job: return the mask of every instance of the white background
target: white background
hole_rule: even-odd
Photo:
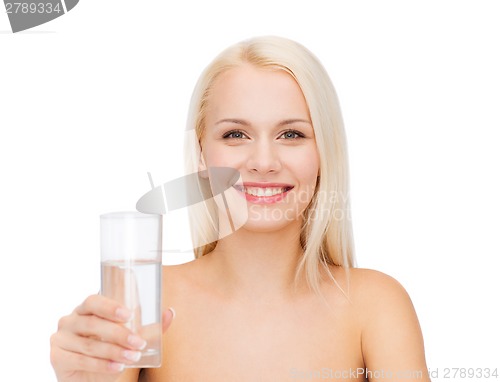
[[[56,329],[58,318],[70,312],[84,297],[99,290],[99,215],[104,212],[134,209],[136,200],[150,187],[146,172],[151,171],[157,184],[181,175],[181,148],[189,97],[199,73],[223,47],[253,35],[274,34],[296,39],[313,51],[325,65],[338,91],[344,115],[350,152],[353,219],[358,265],[386,272],[402,282],[413,300],[424,334],[428,366],[444,381],[445,368],[500,367],[498,295],[500,188],[498,180],[500,112],[500,26],[498,1],[261,1],[176,1],[84,0],[65,16],[25,32],[12,35],[6,14],[0,13],[0,254],[2,381],[55,381],[49,362],[49,337]]]

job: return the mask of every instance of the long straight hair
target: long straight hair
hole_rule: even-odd
[[[345,132],[339,104],[335,89],[325,69],[316,57],[307,49],[299,43],[281,37],[267,36],[253,38],[236,44],[226,49],[212,61],[200,76],[192,95],[187,124],[188,138],[186,142],[187,164],[187,171],[191,173],[197,171],[200,158],[200,142],[204,134],[207,103],[214,83],[220,75],[230,69],[246,64],[250,64],[258,68],[273,70],[283,70],[292,76],[301,89],[308,107],[313,127],[320,160],[320,171],[315,192],[310,204],[303,213],[300,240],[303,251],[303,255],[296,268],[295,283],[305,273],[308,285],[316,292],[320,292],[321,274],[322,267],[339,288],[340,287],[330,271],[330,265],[342,266],[348,272],[349,268],[355,266],[351,219],[350,215],[348,158]],[[212,251],[217,244],[218,223],[215,204],[207,204],[193,212],[190,218],[193,243],[204,243],[195,249],[195,258],[200,257]]]

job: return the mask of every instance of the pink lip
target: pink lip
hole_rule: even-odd
[[[242,182],[244,183],[235,184],[235,186],[251,187],[266,188],[279,188],[277,187],[284,188],[293,188],[293,185],[289,184],[281,183],[259,182]]]
[[[233,186],[238,192],[238,193],[248,201],[252,203],[259,204],[271,204],[276,203],[280,201],[285,198],[287,194],[294,186],[289,184],[279,183],[265,183],[249,182],[245,182],[242,184],[236,184]],[[242,187],[270,188],[286,188],[287,190],[282,193],[270,196],[256,196],[248,194],[241,190]]]

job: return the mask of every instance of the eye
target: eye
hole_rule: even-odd
[[[280,137],[280,138],[289,139],[293,139],[304,138],[305,136],[305,135],[298,131],[294,130],[287,130],[289,131],[285,131]]]
[[[242,139],[247,138],[245,134],[242,131],[238,130],[233,130],[224,134],[223,137],[225,139]]]

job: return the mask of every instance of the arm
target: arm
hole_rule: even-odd
[[[136,382],[140,381],[139,376],[140,369],[125,369],[125,370],[119,377],[116,382]]]
[[[359,287],[356,292],[360,310],[358,314],[362,325],[361,343],[367,379],[371,382],[380,381],[398,381],[415,382],[430,381],[425,359],[423,338],[417,316],[410,298],[404,288],[394,279],[382,273],[369,270],[361,270],[356,276],[356,283]]]

